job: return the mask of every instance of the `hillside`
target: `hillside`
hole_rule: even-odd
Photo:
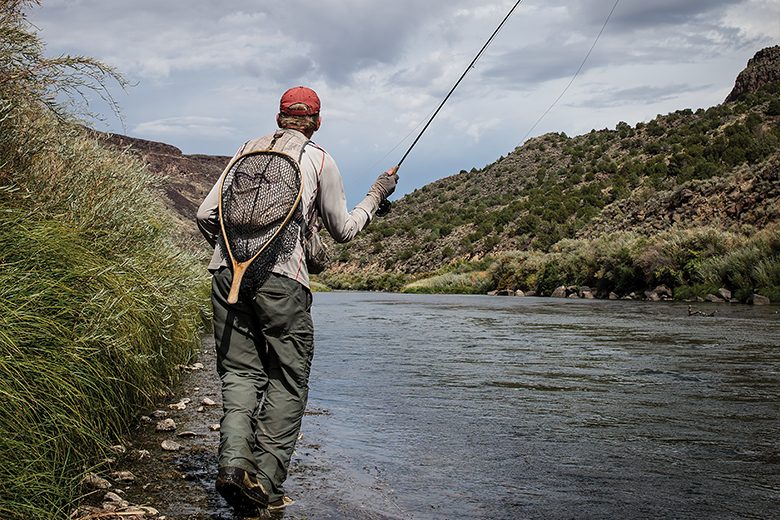
[[[183,154],[179,148],[171,145],[117,134],[94,133],[101,141],[118,150],[127,150],[142,160],[149,171],[159,177],[164,203],[172,210],[177,222],[178,234],[184,243],[189,243],[196,248],[203,248],[195,222],[195,217],[199,204],[205,197],[215,181],[230,160],[229,156],[214,156],[198,154],[190,155]]]
[[[502,275],[507,262],[522,270],[534,263],[516,260],[533,255],[540,267],[575,246],[582,249],[614,235],[635,249],[630,283],[603,285],[600,296],[617,289],[627,294],[662,281],[675,286],[717,282],[715,273],[691,275],[683,265],[727,253],[724,247],[749,247],[744,240],[766,229],[769,237],[757,248],[772,259],[779,255],[774,242],[780,220],[780,45],[759,51],[740,74],[724,103],[704,110],[683,109],[633,126],[621,121],[614,129],[596,130],[574,137],[553,133],[535,137],[486,167],[457,173],[420,188],[398,200],[389,216],[377,220],[351,244],[331,244],[334,265],[320,278],[333,287],[396,290],[413,281],[454,272],[464,275],[465,282],[441,290],[480,292],[486,289],[521,289],[550,294],[550,284],[601,283],[595,274],[606,269],[593,259],[592,272],[564,274],[565,269],[539,286],[541,271],[524,280]],[[170,205],[177,210],[189,237],[196,235],[193,221],[196,207],[229,158],[185,155],[172,146],[114,135],[110,142],[140,154],[152,171],[167,176],[163,186]],[[641,259],[649,246],[662,249],[675,241],[696,241],[695,259],[680,257],[667,263],[683,262],[674,269]],[[776,263],[771,262],[761,283],[749,275],[740,282],[743,298],[760,284],[776,287],[780,297],[780,281],[773,281]],[[677,274],[665,277],[664,269]]]
[[[649,235],[672,227],[691,228],[705,224],[739,232],[749,226],[760,229],[780,219],[778,164],[780,160],[780,46],[760,52],[746,71],[759,67],[764,73],[771,62],[772,82],[744,81],[737,84],[756,85],[756,89],[730,94],[732,101],[701,111],[682,110],[633,126],[620,122],[614,130],[605,129],[570,138],[563,134],[549,134],[534,138],[497,161],[478,170],[464,171],[430,184],[397,201],[390,216],[373,224],[367,233],[348,245],[337,247],[338,270],[381,269],[411,274],[435,271],[450,261],[480,258],[491,253],[516,250],[545,251],[564,238],[594,238],[609,232],[633,230]]]

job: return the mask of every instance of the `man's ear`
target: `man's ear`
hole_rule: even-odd
[[[277,114],[276,119],[277,125],[280,129],[281,127],[281,114]]]
[[[315,131],[316,131],[320,128],[322,120],[323,119],[319,116],[318,115],[317,121],[316,128],[315,126]]]

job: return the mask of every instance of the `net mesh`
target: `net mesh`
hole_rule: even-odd
[[[221,216],[225,232],[221,236],[223,251],[228,244],[234,260],[240,263],[251,259],[264,247],[263,251],[250,265],[241,284],[241,289],[245,291],[259,287],[268,277],[274,265],[286,261],[291,257],[301,233],[303,217],[300,203],[285,225],[285,220],[295,204],[301,185],[300,171],[295,161],[288,156],[269,152],[264,152],[247,156],[236,162],[227,173],[222,186],[221,201]],[[282,225],[280,233],[276,233]]]

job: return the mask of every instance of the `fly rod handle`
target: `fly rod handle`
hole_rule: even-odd
[[[391,203],[388,199],[383,199],[380,203],[376,212],[375,211],[375,215],[381,217],[386,216],[390,212],[391,208]],[[389,175],[396,175],[398,170],[400,167],[400,162],[399,164],[390,169],[386,173]]]

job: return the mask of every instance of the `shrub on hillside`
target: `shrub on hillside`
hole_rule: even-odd
[[[722,255],[739,245],[741,238],[734,234],[714,228],[698,228],[687,230],[673,230],[651,237],[636,259],[636,263],[643,271],[646,285],[651,286],[663,284],[672,287],[701,283],[703,280],[700,269],[702,262],[713,257]]]
[[[768,297],[773,301],[780,301],[780,224],[774,224],[744,240],[740,245],[718,256],[712,257],[701,263],[699,270],[701,279],[713,285],[719,285],[734,289],[734,296],[744,302],[752,293],[758,293]]]

